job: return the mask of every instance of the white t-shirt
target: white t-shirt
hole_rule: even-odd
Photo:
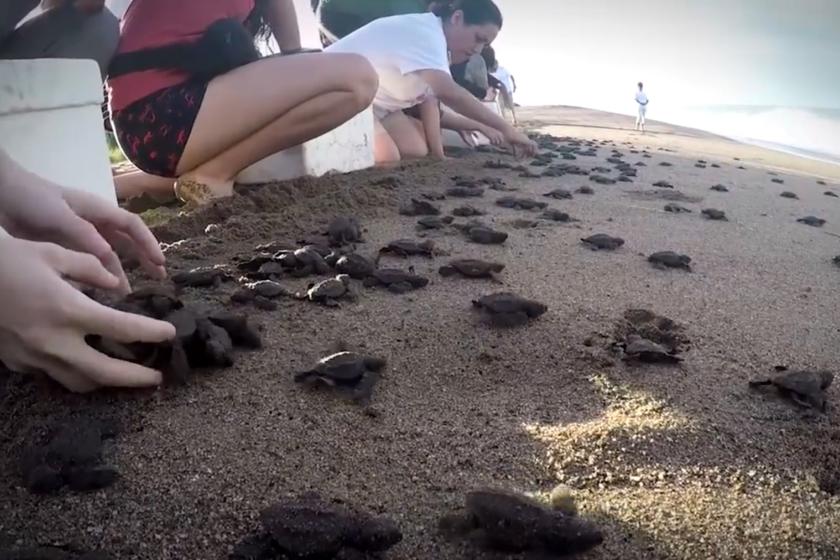
[[[378,19],[372,22],[328,47],[325,52],[336,53],[354,53],[367,57],[379,75],[379,88],[373,103],[379,113],[388,113],[408,108],[423,102],[432,92],[430,87],[416,72],[423,70],[438,70],[449,73],[448,49],[441,20],[431,13],[392,16]]]
[[[506,86],[507,91],[513,93],[514,88],[511,74],[503,67],[499,66],[496,71],[491,74]]]
[[[648,102],[648,98],[645,92],[643,91],[637,91],[635,98],[636,102],[641,106],[645,106]]]

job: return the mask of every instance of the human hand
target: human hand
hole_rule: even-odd
[[[537,144],[520,131],[512,127],[509,130],[505,135],[505,139],[511,146],[516,157],[529,157],[535,155],[538,148]]]
[[[501,132],[493,128],[489,127],[484,127],[479,131],[487,137],[491,144],[495,146],[500,146],[504,144],[506,140],[505,135]]]
[[[0,235],[0,360],[13,370],[41,370],[71,391],[86,392],[102,386],[141,387],[161,384],[160,372],[135,364],[110,358],[96,351],[85,342],[85,336],[92,334],[104,336],[120,342],[138,342],[157,343],[175,338],[175,327],[168,323],[108,308],[92,300],[71,285],[70,280],[101,289],[115,289],[120,280],[107,270],[93,255],[71,251],[54,244],[27,241]]]
[[[63,188],[9,163],[12,169],[7,171],[0,181],[0,226],[16,237],[33,241],[49,241],[70,249],[89,253],[95,256],[113,273],[120,279],[118,289],[124,293],[129,291],[129,285],[114,249],[119,248],[134,252],[150,275],[159,279],[165,277],[165,259],[154,237],[139,217],[113,205],[95,195],[72,189]]]

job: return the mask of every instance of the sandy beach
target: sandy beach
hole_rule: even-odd
[[[533,131],[595,144],[597,155],[569,161],[585,169],[604,166],[615,148],[629,164],[642,163],[633,182],[600,185],[581,175],[521,179],[517,171],[484,169],[487,160],[514,158],[475,152],[452,159],[239,190],[234,199],[189,213],[157,213],[155,231],[164,243],[171,273],[249,256],[260,242],[299,240],[319,232],[337,215],[357,215],[366,232],[358,251],[371,257],[390,240],[424,236],[449,255],[405,260],[383,256],[382,266],[414,267],[431,285],[403,296],[358,286],[359,298],[336,309],[285,299],[274,312],[246,308],[263,330],[264,350],[238,354],[235,366],[198,377],[186,387],[74,397],[19,375],[0,374],[0,548],[51,544],[103,550],[116,558],[155,560],[225,559],[235,543],[257,528],[259,511],[282,497],[312,491],[394,519],[405,538],[386,558],[434,560],[524,558],[490,553],[440,537],[436,520],[462,503],[465,492],[488,486],[545,496],[558,482],[572,487],[581,514],[605,531],[604,545],[578,557],[588,559],[840,559],[840,435],[839,389],[830,388],[826,414],[806,411],[768,391],[749,389],[749,379],[771,375],[775,366],[840,370],[836,255],[840,255],[840,197],[839,167],[749,146],[701,132],[650,122],[647,134],[632,131],[633,118],[568,107],[522,108],[519,118]],[[17,464],[23,446],[52,422],[80,414],[119,419],[122,429],[107,456],[121,476],[114,486],[95,493],[38,497],[22,488]],[[516,193],[486,192],[483,198],[438,201],[445,214],[466,202],[489,212],[483,219],[511,235],[503,246],[471,245],[456,229],[418,233],[415,218],[397,215],[399,204],[424,193],[445,191],[455,175],[501,177]],[[307,369],[338,340],[389,361],[373,395],[374,418],[327,391],[310,391],[293,383],[293,373]],[[625,365],[609,349],[625,311],[642,307],[679,323],[687,343],[680,366]],[[549,312],[525,327],[497,330],[482,324],[470,301],[504,289],[546,303]],[[440,277],[438,267],[459,256],[504,262],[503,283]],[[493,201],[505,194],[534,197],[570,214],[577,222],[556,224],[535,219],[538,213],[499,208]],[[645,256],[667,249],[690,255],[694,272],[654,269]],[[189,289],[183,296],[190,301],[227,307],[234,283],[215,289]],[[597,233],[616,235],[627,241],[617,252],[589,251],[579,239]],[[589,184],[595,193],[556,201],[541,195],[555,188],[576,189]],[[704,207],[724,210],[729,221],[709,221],[699,214]],[[821,229],[796,222],[810,214],[828,221]],[[664,205],[675,200],[693,213],[666,214]],[[290,290],[304,289],[311,279],[282,279]],[[514,222],[525,217],[540,223],[527,229]],[[673,190],[653,187],[660,179],[673,183]],[[799,199],[780,198],[781,191],[794,191]],[[730,192],[710,191],[718,183]]]

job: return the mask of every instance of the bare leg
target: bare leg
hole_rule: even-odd
[[[336,128],[370,105],[378,85],[377,75],[368,62],[360,56],[345,54],[306,54],[289,57],[270,57],[234,70],[211,81],[177,169],[179,192],[183,197],[196,202],[231,194],[234,177],[243,169],[269,155],[304,142]]]
[[[421,158],[426,157],[429,153],[429,149],[423,125],[419,120],[409,117],[400,111],[388,115],[382,122],[382,125],[396,145],[402,159]]]
[[[382,124],[378,117],[375,121],[375,128],[374,147],[375,161],[377,165],[385,165],[397,163],[401,160],[399,149],[396,144]]]
[[[136,170],[116,176],[114,180],[116,187],[116,194],[118,199],[123,200],[135,197],[147,193],[162,200],[174,197],[174,179],[152,175],[139,170]]]

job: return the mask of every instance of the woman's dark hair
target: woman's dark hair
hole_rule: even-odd
[[[494,48],[488,45],[482,51],[481,55],[485,61],[488,70],[495,68],[497,66],[497,62]]]
[[[266,15],[266,10],[265,5],[268,0],[256,0],[255,7],[246,19],[244,23],[245,28],[253,35],[255,39],[267,41],[272,34]]]
[[[435,1],[431,3],[433,13],[443,19],[448,19],[454,13],[459,10],[463,12],[466,25],[482,25],[491,24],[495,25],[501,29],[503,24],[503,18],[499,9],[493,0],[449,0],[447,1]]]

